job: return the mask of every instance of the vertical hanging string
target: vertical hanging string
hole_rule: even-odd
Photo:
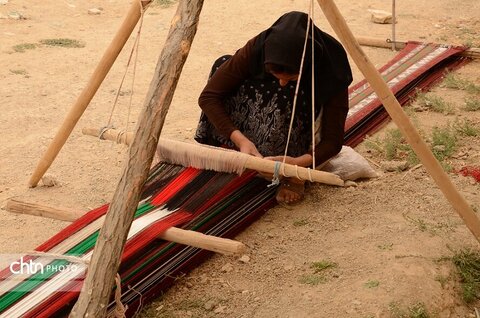
[[[131,86],[131,91],[129,103],[127,116],[125,128],[125,131],[128,131],[128,128],[129,120],[131,112],[132,100],[134,93],[134,86],[136,74],[137,61],[138,61],[139,46],[140,42],[142,26],[143,26],[144,14],[146,9],[147,8],[142,6],[141,9],[141,16],[139,22],[139,28],[138,28],[136,41],[134,45],[135,47],[135,56],[133,68],[133,72]],[[141,0],[139,0],[140,2],[141,4]]]
[[[140,12],[139,29],[138,27],[137,35],[135,40],[127,62],[123,76],[118,89],[116,95],[106,127],[110,127],[114,111],[118,102],[119,96],[129,68],[133,55],[137,50],[136,57],[138,56],[138,45],[141,31],[143,23],[144,13],[148,5],[144,7],[141,1],[142,0],[138,0],[139,4]],[[132,99],[133,91],[133,80],[132,83],[132,89],[130,97],[130,104],[128,112],[128,117],[130,116],[130,108]],[[136,63],[137,58],[135,58],[134,74],[135,73]],[[127,120],[128,123],[128,118]]]
[[[312,130],[312,169],[315,169],[316,165],[315,160],[315,143],[316,145],[315,136],[315,69],[314,46],[314,27],[315,29],[314,23],[311,23],[311,62],[311,83],[312,81],[311,90],[311,102],[312,116],[311,120]],[[314,20],[314,2],[315,1],[311,0],[310,5],[311,19]]]
[[[285,172],[285,163],[288,150],[289,143],[291,135],[295,113],[297,100],[303,69],[308,38],[308,34],[310,27],[311,20],[310,17],[310,11],[307,18],[307,24],[305,38],[300,66],[299,73],[295,90],[291,118],[288,133],[284,156],[282,163],[282,175],[287,176]]]

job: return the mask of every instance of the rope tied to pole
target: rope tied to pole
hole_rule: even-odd
[[[275,162],[274,171],[274,172],[271,184],[268,185],[268,187],[276,186],[280,184],[280,180],[279,176],[280,166],[281,164],[279,161]]]
[[[104,136],[105,132],[106,132],[111,129],[115,129],[114,127],[110,125],[111,126],[105,126],[101,128],[99,134],[98,133],[98,138],[102,140],[105,140]]]
[[[115,293],[114,299],[115,301],[115,309],[108,316],[108,318],[126,318],[126,311],[128,310],[128,306],[126,306],[122,303],[121,298],[122,293],[121,290],[121,278],[119,274],[117,272],[115,279],[116,288]]]
[[[138,0],[140,12],[139,24],[136,37],[134,43],[130,52],[123,76],[119,85],[110,114],[108,119],[107,126],[111,125],[112,118],[123,86],[128,70],[133,58],[133,70],[131,86],[130,91],[130,96],[127,115],[126,128],[125,130],[128,130],[128,124],[130,116],[131,110],[132,100],[134,92],[134,87],[138,57],[138,52],[140,40],[144,17],[144,14],[150,2],[148,2],[144,7],[143,0]],[[135,53],[135,57],[133,57]]]

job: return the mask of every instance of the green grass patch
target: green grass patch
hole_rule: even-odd
[[[452,73],[449,73],[445,78],[442,84],[442,86],[453,89],[461,90],[465,90],[469,93],[474,94],[480,93],[480,86],[479,86],[472,82],[468,80],[463,79],[457,76]]]
[[[325,283],[326,282],[326,278],[322,275],[312,274],[305,274],[300,277],[299,282],[302,284],[310,285],[315,286],[321,283]]]
[[[22,75],[27,76],[28,74],[28,72],[24,69],[10,69],[9,71],[14,74],[17,75]]]
[[[435,39],[439,42],[447,43],[448,41],[448,37],[444,35],[438,37]]]
[[[467,98],[465,101],[464,109],[467,111],[479,111],[480,109],[480,100],[476,98]]]
[[[392,317],[397,318],[429,318],[431,317],[428,312],[424,304],[420,302],[418,302],[406,308],[401,308],[399,304],[395,303],[390,303],[389,308],[392,314]]]
[[[433,127],[429,140],[430,148],[435,156],[443,165],[445,170],[449,171],[452,169],[445,160],[453,155],[458,146],[457,142],[458,140],[457,135],[470,136],[476,136],[480,135],[477,127],[468,121],[458,121],[456,124],[443,127]],[[378,154],[387,160],[406,160],[410,166],[418,164],[419,160],[412,148],[406,141],[398,129],[391,129],[386,131],[384,138],[367,138],[364,143],[365,147]]]
[[[478,85],[473,84],[475,83],[470,83],[466,88],[465,90],[469,93],[472,94],[480,94],[480,86]]]
[[[156,0],[155,3],[156,4],[157,4],[163,7],[168,7],[172,5],[178,1],[175,0]]]
[[[452,260],[456,267],[459,276],[462,289],[462,296],[463,300],[467,303],[471,303],[476,300],[480,298],[480,252],[475,252],[469,249],[465,249],[458,252],[453,256]]]
[[[378,287],[380,284],[381,283],[377,280],[371,280],[367,281],[364,285],[366,288],[370,289]]]
[[[478,127],[468,119],[461,120],[463,121],[458,120],[453,124],[453,128],[454,128],[456,132],[463,136],[470,137],[476,137],[480,135],[480,128]]]
[[[387,243],[383,244],[376,246],[381,250],[387,250],[391,251],[393,248],[393,243]]]
[[[438,96],[437,95],[421,93],[417,95],[417,100],[420,106],[421,106],[430,110],[434,112],[445,114],[445,115],[454,114],[454,106],[450,103],[446,102],[445,100]]]
[[[15,52],[19,53],[23,53],[27,50],[31,50],[36,48],[37,46],[36,44],[32,43],[21,43],[23,44],[19,44],[12,47]]]
[[[462,44],[467,47],[478,47],[478,37],[476,33],[473,28],[465,26],[462,26],[458,27],[458,26],[455,28],[456,32],[456,36],[462,40]]]
[[[310,266],[310,268],[314,270],[314,273],[318,273],[328,269],[336,268],[338,265],[337,263],[326,260],[324,260],[317,262],[313,262]]]
[[[302,284],[310,285],[314,286],[323,283],[327,282],[326,272],[332,269],[337,267],[338,265],[337,263],[326,260],[321,260],[323,261],[313,262],[310,265],[310,267],[313,271],[313,273],[303,275],[299,278],[299,282]]]
[[[377,138],[367,138],[365,141],[365,146],[369,149],[381,155],[387,160],[406,160],[410,165],[414,165],[420,162],[410,145],[406,142],[399,129],[391,129],[387,130],[383,139]]]
[[[309,224],[309,221],[306,219],[298,219],[300,220],[295,220],[293,223],[293,224],[295,227],[299,227],[304,226]]]
[[[384,141],[385,155],[388,160],[392,160],[397,158],[398,152],[400,149],[401,151],[404,144],[403,141],[403,137],[401,133],[398,129],[394,129],[392,130],[387,131]]]
[[[419,218],[417,218],[411,217],[405,214],[404,213],[404,218],[408,221],[413,224],[422,232],[426,232],[428,229],[427,223],[423,220]]]
[[[373,137],[367,136],[364,142],[365,147],[370,150],[378,154],[384,154],[383,143],[381,139],[377,137]]]
[[[49,46],[63,47],[70,48],[82,48],[86,45],[82,42],[74,39],[62,38],[58,38],[56,39],[45,39],[40,41],[40,43]]]
[[[436,235],[440,232],[448,232],[453,230],[453,225],[445,222],[429,223],[424,220],[420,218],[410,216],[407,214],[403,214],[403,217],[422,232],[427,232],[431,234],[432,235]]]
[[[455,130],[449,125],[442,128],[436,127],[432,128],[431,143],[431,149],[434,155],[439,161],[443,161],[448,158],[452,156],[455,151],[457,147],[457,138]]]

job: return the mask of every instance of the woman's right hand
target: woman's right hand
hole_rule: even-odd
[[[244,135],[238,130],[234,130],[230,136],[231,141],[236,145],[240,152],[249,154],[258,157],[263,158],[263,156],[261,155],[256,147],[253,142],[252,142]]]
[[[239,148],[240,152],[245,153],[258,157],[263,158],[263,157],[259,152],[254,144],[249,140],[248,141],[241,144]]]

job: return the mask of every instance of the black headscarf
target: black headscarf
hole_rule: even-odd
[[[253,48],[254,58],[250,66],[251,75],[262,78],[266,76],[265,63],[281,65],[289,69],[299,70],[304,44],[308,18],[308,14],[294,11],[283,15],[268,29],[258,35]],[[315,99],[322,103],[341,91],[346,89],[352,81],[352,74],[345,50],[338,41],[315,26],[314,30],[315,78]],[[311,83],[311,49],[312,33],[310,29],[308,36],[307,46],[302,74],[301,85]]]

